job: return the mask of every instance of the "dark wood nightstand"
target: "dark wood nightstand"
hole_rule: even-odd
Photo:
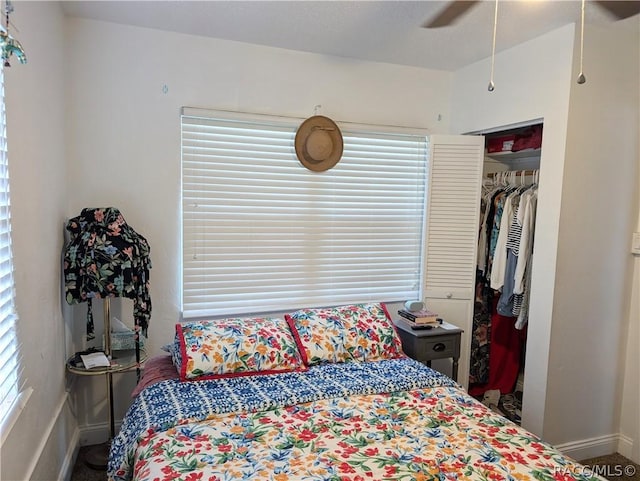
[[[431,329],[413,330],[409,326],[405,326],[403,322],[395,322],[402,344],[404,352],[410,357],[424,363],[430,367],[432,360],[439,359],[450,358],[453,360],[452,367],[452,379],[457,382],[458,366],[458,362],[460,355],[460,351],[461,337],[463,330],[453,325],[444,322],[442,326]]]

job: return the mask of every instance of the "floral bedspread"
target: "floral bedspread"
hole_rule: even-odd
[[[320,366],[304,373],[190,383],[163,382],[144,391],[126,417],[121,432],[112,445],[109,478],[118,481],[133,478],[137,481],[168,480],[228,481],[233,480],[305,481],[334,480],[354,481],[375,480],[444,480],[451,479],[489,481],[599,479],[530,433],[494,413],[466,394],[452,381],[411,360],[394,360],[378,362]],[[243,394],[230,395],[219,412],[193,417],[189,407],[173,422],[164,421],[164,414],[156,415],[154,402],[160,398],[166,403],[177,395],[171,390],[190,386],[194,390],[229,390],[224,382],[245,380]],[[258,400],[249,394],[265,393],[280,382],[280,396]],[[136,429],[127,423],[130,417],[145,421]],[[285,402],[285,391],[298,402]],[[146,411],[142,417],[135,417],[135,412]],[[241,407],[245,395],[249,405]],[[288,384],[282,376],[291,377]]]

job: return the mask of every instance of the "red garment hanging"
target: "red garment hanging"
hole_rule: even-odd
[[[489,390],[500,390],[501,394],[512,393],[517,381],[520,368],[522,346],[524,331],[515,328],[516,317],[504,316],[496,313],[497,297],[494,301],[493,312],[491,316],[491,326],[489,360],[489,380],[488,384],[470,386],[469,393],[474,396],[478,396]]]

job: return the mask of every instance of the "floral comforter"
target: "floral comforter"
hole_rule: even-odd
[[[588,471],[530,433],[494,413],[462,391],[453,381],[412,360],[403,359],[366,363],[348,363],[317,366],[306,372],[186,383],[165,381],[144,390],[131,407],[112,446],[108,476],[113,481],[197,480],[210,481],[244,480],[303,481],[337,480],[352,481],[377,480],[443,480],[451,479],[489,481],[599,479]]]

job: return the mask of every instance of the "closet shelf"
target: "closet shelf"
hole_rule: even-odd
[[[489,153],[485,152],[485,156],[495,160],[503,161],[516,160],[526,158],[539,158],[541,153],[541,149],[525,149],[520,151],[514,152],[509,151]]]

